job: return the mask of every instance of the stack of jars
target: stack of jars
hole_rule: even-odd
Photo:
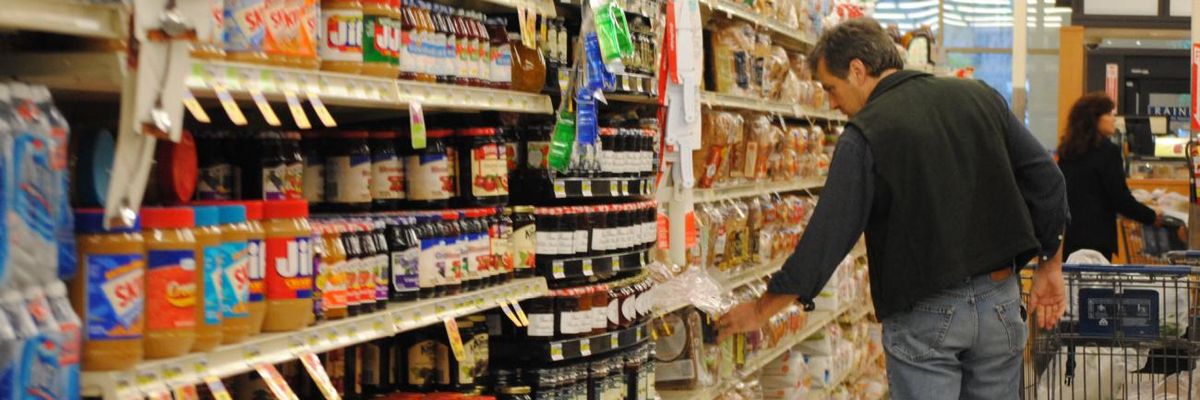
[[[197,57],[309,69],[423,81],[508,89],[512,81],[512,58],[506,19],[489,18],[482,13],[419,0],[334,0],[330,1],[208,0],[213,9],[213,33],[200,37],[192,53]]]
[[[603,284],[554,290],[546,297],[526,300],[520,303],[529,320],[528,327],[516,327],[502,320],[500,336],[517,339],[557,340],[588,337],[631,327],[648,317],[650,312],[648,305],[642,295],[650,289],[652,283],[643,277]]]
[[[651,374],[654,367],[651,345],[644,345],[635,348],[594,359],[588,362],[546,368],[517,370],[500,369],[494,373],[496,377],[495,391],[498,395],[497,399],[571,399],[575,398],[598,399],[640,399],[653,398],[653,378]],[[510,396],[514,394],[525,394],[524,397]]]
[[[473,127],[460,129],[432,129],[427,132],[426,147],[419,149],[412,148],[411,139],[395,130],[323,132],[263,132],[248,134],[225,132],[202,132],[197,135],[199,176],[196,198],[202,200],[263,199],[267,200],[304,199],[317,211],[332,212],[394,211],[406,208],[441,209],[453,206],[464,207],[504,206],[509,200],[509,172],[513,152],[506,130],[492,127]]]
[[[556,260],[604,255],[651,249],[657,237],[657,203],[652,200],[632,203],[585,206],[546,207],[536,209],[538,265],[543,266],[549,265]]]
[[[143,358],[166,358],[213,349],[220,344],[236,343],[262,331],[273,332],[296,330],[312,323],[312,258],[307,204],[302,201],[226,202],[191,207],[145,208],[130,227],[104,228],[103,210],[83,209],[76,211],[80,273],[70,286],[74,306],[88,324],[84,341],[84,368],[88,370],[119,370],[131,367]],[[266,260],[276,260],[269,269]]]

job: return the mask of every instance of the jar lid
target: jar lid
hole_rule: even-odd
[[[217,225],[220,223],[219,210],[218,206],[195,206],[193,207],[195,218],[195,225],[199,227]]]
[[[328,136],[325,131],[313,130],[308,130],[301,132],[302,139],[307,140],[318,139],[323,138]]]
[[[524,213],[526,214],[535,212],[535,207],[531,206],[516,206],[511,208],[517,213]]]
[[[195,141],[190,133],[184,130],[178,143],[162,141],[158,144],[156,154],[160,194],[170,203],[176,204],[186,202],[193,197],[198,182],[198,161]]]
[[[434,129],[432,130],[428,130],[426,134],[427,138],[444,138],[449,137],[453,134],[453,130],[449,129]]]
[[[301,133],[297,131],[290,131],[283,134],[283,138],[289,140],[300,140],[302,137]]]
[[[111,169],[115,152],[115,142],[112,134],[107,129],[79,135],[78,156],[75,176],[77,180],[76,189],[79,194],[81,202],[88,205],[104,205],[111,176]]]
[[[342,131],[337,135],[342,138],[355,139],[365,139],[369,137],[368,131]]]
[[[247,220],[255,221],[263,219],[264,210],[262,201],[244,201],[240,203],[245,207],[246,217]]]
[[[393,139],[397,138],[398,134],[396,131],[392,131],[376,131],[370,132],[370,139]]]
[[[458,219],[460,215],[456,212],[451,211],[447,211],[440,214],[442,220],[449,221],[453,221]]]
[[[478,137],[489,136],[493,136],[496,134],[496,130],[493,128],[482,127],[480,128],[468,128],[459,130],[458,133],[461,136]]]
[[[523,394],[531,394],[531,388],[527,386],[511,386],[509,387],[504,387],[500,389],[500,394],[512,394],[516,395]]]
[[[235,204],[219,205],[218,208],[220,224],[237,224],[246,222],[247,218],[247,211],[244,205]]]
[[[132,226],[128,227],[122,227],[114,226],[108,229],[104,229],[104,210],[97,208],[87,208],[85,209],[77,209],[75,212],[75,232],[83,234],[112,233],[133,233],[141,230],[141,222],[138,217],[134,219]]]
[[[141,224],[144,229],[167,229],[190,228],[195,227],[195,214],[193,208],[183,207],[171,207],[169,208],[145,208],[141,209]]]
[[[266,219],[295,218],[307,218],[309,214],[307,201],[303,200],[278,200],[274,201],[263,201],[264,217]]]

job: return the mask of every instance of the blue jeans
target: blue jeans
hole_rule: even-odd
[[[891,399],[949,400],[960,399],[998,400],[1019,399],[1023,355],[1027,331],[1021,312],[1019,279],[1014,275],[997,282],[986,274],[966,280],[962,285],[941,292],[917,302],[912,310],[883,319],[883,343],[887,356],[887,370]]]

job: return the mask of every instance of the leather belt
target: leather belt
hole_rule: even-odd
[[[1013,275],[1013,268],[1007,267],[991,272],[989,275],[993,281],[1002,281],[1009,278]]]

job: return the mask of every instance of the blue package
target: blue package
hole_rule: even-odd
[[[26,341],[22,351],[21,366],[18,370],[18,377],[22,390],[20,400],[62,399],[64,394],[64,388],[60,373],[61,343],[61,330],[57,321],[42,289],[34,286],[26,291],[25,305],[38,331],[34,337]]]
[[[25,268],[40,281],[49,281],[55,277],[58,268],[46,268],[43,266],[58,265],[58,255],[55,238],[56,232],[56,218],[62,197],[61,179],[55,171],[54,144],[50,137],[48,120],[35,101],[34,92],[29,86],[21,84],[11,84],[12,100],[17,118],[14,125],[11,153],[8,165],[8,189],[4,194],[6,198],[6,207],[8,256],[5,269]]]
[[[0,83],[0,286],[5,282],[8,262],[8,234],[9,230],[8,223],[8,200],[12,193],[10,176],[12,161],[12,143],[11,139],[14,133],[16,119],[15,112],[11,99],[9,87]]]
[[[59,280],[50,284],[47,288],[47,299],[53,312],[53,317],[58,323],[61,336],[59,366],[59,384],[62,390],[64,400],[79,400],[81,395],[80,370],[80,364],[82,355],[81,328],[81,321],[69,302],[66,285]]]
[[[0,398],[7,399],[20,399],[24,387],[21,378],[25,369],[23,352],[28,348],[27,344],[38,336],[37,328],[25,307],[19,291],[9,287],[0,300],[0,312],[4,313],[10,323],[5,325],[11,327],[13,335],[11,342],[5,339],[4,344],[12,343],[11,347],[5,346],[4,351],[11,361],[0,375]]]
[[[49,90],[42,85],[32,89],[35,102],[41,110],[46,122],[45,126],[49,130],[43,134],[48,137],[51,149],[51,169],[57,182],[56,194],[51,198],[54,218],[54,237],[57,250],[58,279],[69,279],[75,275],[77,266],[74,227],[74,216],[68,200],[70,188],[68,165],[69,125],[65,118],[54,105]]]

